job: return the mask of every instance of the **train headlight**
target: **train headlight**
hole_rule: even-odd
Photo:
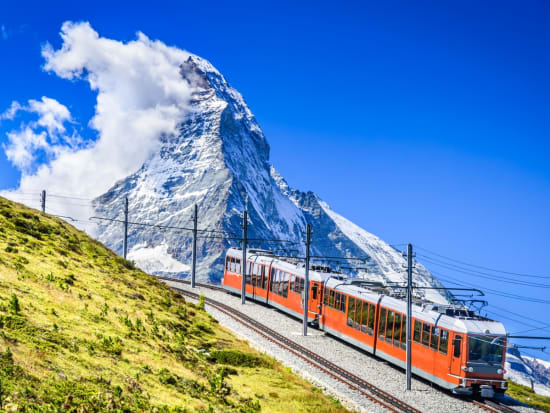
[[[474,368],[472,367],[468,367],[467,370],[468,372],[472,373],[474,370]]]
[[[502,374],[503,373],[503,369],[498,369],[497,372],[497,374]]]

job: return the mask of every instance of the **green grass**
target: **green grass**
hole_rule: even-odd
[[[510,381],[508,381],[508,389],[506,393],[509,396],[525,404],[529,405],[545,412],[550,412],[550,397],[539,395],[533,392],[530,387],[526,386]]]
[[[265,412],[338,412],[345,411],[340,404],[282,366],[276,361],[250,348],[247,343],[236,338],[203,310],[204,298],[197,306],[187,302],[162,283],[63,221],[0,198],[0,411],[59,411],[92,412],[110,411]]]

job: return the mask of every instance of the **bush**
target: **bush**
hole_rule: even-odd
[[[159,380],[162,384],[166,384],[175,385],[177,382],[177,376],[173,375],[170,371],[165,368],[164,368],[159,372],[158,377],[159,375]]]
[[[18,314],[20,313],[20,306],[18,298],[15,293],[13,293],[10,299],[9,304],[9,308],[12,313],[17,315]]]
[[[239,367],[271,367],[270,363],[263,358],[251,353],[246,353],[236,350],[218,350],[210,353],[208,359],[217,363],[229,365]]]
[[[107,353],[114,355],[120,356],[122,351],[122,341],[117,337],[113,338],[109,337],[104,337],[100,342],[98,347]]]
[[[200,310],[204,310],[205,308],[205,302],[206,298],[204,294],[201,294],[199,300],[198,307]]]
[[[203,322],[198,321],[193,324],[194,329],[200,331],[207,333],[212,334],[214,333],[213,329],[207,324]]]

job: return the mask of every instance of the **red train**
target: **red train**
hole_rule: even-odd
[[[457,394],[476,394],[489,398],[506,391],[508,383],[504,379],[504,369],[506,342],[506,332],[502,323],[479,316],[469,309],[452,305],[443,305],[414,299],[413,303],[412,320],[412,372],[417,375]],[[309,322],[330,334],[400,367],[405,367],[406,353],[406,300],[389,294],[383,287],[366,286],[360,279],[347,278],[340,274],[331,272],[329,267],[313,266],[310,271],[310,288],[307,308]],[[276,257],[266,250],[249,250],[247,255],[246,292],[247,297],[267,304],[296,317],[303,318],[304,265],[289,259]],[[242,250],[228,249],[226,256],[223,286],[228,292],[240,294]]]

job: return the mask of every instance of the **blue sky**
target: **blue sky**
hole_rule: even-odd
[[[549,84],[550,62],[550,6],[542,1],[512,2],[382,2],[366,5],[361,2],[273,2],[268,6],[252,2],[227,3],[173,2],[99,2],[54,2],[46,8],[38,2],[21,2],[16,6],[3,5],[0,15],[0,113],[15,100],[22,103],[48,95],[69,107],[77,130],[86,139],[95,135],[86,125],[93,115],[97,96],[83,81],[69,81],[42,70],[41,48],[47,41],[57,49],[61,44],[59,33],[63,21],[88,21],[101,36],[122,41],[134,40],[137,31],[210,60],[244,96],[271,145],[271,161],[293,187],[316,192],[338,212],[392,244],[410,243],[455,259],[505,271],[549,277],[538,279],[507,275],[550,285],[547,241],[550,234],[550,88]],[[506,309],[545,323],[550,304],[525,302],[488,294],[494,317],[503,321],[512,333],[530,328],[502,317],[519,318]],[[459,282],[541,299],[550,299],[549,289],[508,284],[461,273],[426,263],[431,269]],[[0,150],[0,189],[17,187],[20,174]],[[6,134],[22,120],[0,122],[0,143],[6,143]],[[535,335],[550,335],[550,329],[530,332]]]

